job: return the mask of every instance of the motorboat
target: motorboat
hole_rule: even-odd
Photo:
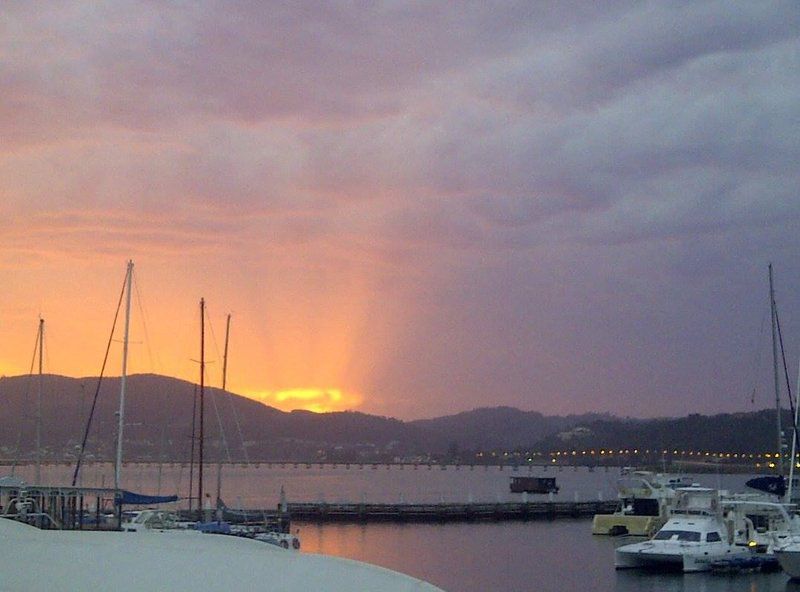
[[[722,497],[723,514],[726,522],[733,525],[734,542],[739,545],[744,545],[757,553],[772,553],[774,549],[800,536],[800,518],[794,513],[795,505],[772,501],[764,496],[749,494],[736,494]]]
[[[625,471],[618,483],[619,508],[612,514],[598,514],[594,516],[592,524],[592,533],[599,535],[627,535],[651,537],[667,520],[675,498],[677,488],[689,486],[691,482],[680,476],[643,471]]]
[[[712,563],[752,555],[748,545],[737,545],[734,540],[733,523],[724,519],[719,490],[692,486],[677,489],[674,505],[669,518],[651,540],[621,546],[615,550],[615,567],[619,569],[640,568],[669,569],[687,572],[710,571]]]
[[[229,592],[234,589],[277,592],[305,592],[309,590],[331,592],[443,592],[431,584],[397,572],[357,561],[315,554],[293,553],[245,537],[205,535],[192,530],[176,531],[168,536],[145,532],[136,536],[120,532],[46,531],[12,520],[0,519],[0,538],[5,546],[0,558],[0,588],[5,592],[25,592],[33,590],[47,590],[51,592],[72,592],[76,590],[113,590],[120,592],[147,590],[168,590],[172,592]],[[31,558],[47,558],[32,567]]]
[[[785,541],[782,545],[775,547],[774,553],[781,567],[791,578],[800,580],[800,538],[796,538]]]

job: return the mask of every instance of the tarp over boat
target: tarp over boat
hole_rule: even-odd
[[[771,476],[764,476],[751,479],[745,483],[746,486],[757,490],[783,497],[786,492],[786,482],[783,476],[775,475]]]
[[[170,503],[178,501],[178,495],[166,496],[155,496],[140,494],[124,490],[121,492],[121,496],[117,497],[115,501],[118,505],[148,505],[164,503]]]

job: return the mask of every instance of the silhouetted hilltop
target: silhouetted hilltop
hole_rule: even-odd
[[[350,411],[320,414],[303,411],[285,412],[237,395],[207,387],[205,425],[207,460],[318,460],[341,461],[442,458],[471,462],[479,451],[539,451],[605,449],[670,449],[721,452],[762,452],[775,450],[774,411],[642,420],[620,419],[603,413],[559,417],[507,407],[486,408],[425,420],[407,421]],[[128,377],[126,403],[125,458],[129,460],[189,460],[196,386],[188,381],[145,373]],[[97,378],[71,378],[45,374],[42,391],[42,441],[46,459],[73,459],[82,439],[97,384]],[[38,377],[0,377],[0,457],[33,458]],[[120,378],[106,378],[100,390],[87,445],[88,458],[112,459],[115,447]],[[788,411],[783,425],[791,426]]]
[[[679,451],[701,451],[715,453],[753,453],[774,452],[777,448],[776,417],[775,411],[767,409],[748,413],[721,414],[710,416],[695,414],[680,418],[628,419],[608,418],[582,424],[584,429],[558,434],[553,434],[539,442],[540,447],[547,450],[594,449],[641,449]],[[781,416],[787,442],[791,441],[792,421],[790,412],[786,409]]]
[[[460,449],[484,450],[497,449],[511,449],[522,446],[530,446],[562,430],[605,417],[610,419],[610,415],[592,414],[562,417],[556,416],[545,416],[537,412],[528,412],[510,407],[495,407],[493,408],[479,408],[474,410],[437,418],[410,422],[410,424],[430,433],[437,448],[442,449],[455,446]]]

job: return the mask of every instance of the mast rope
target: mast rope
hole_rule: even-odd
[[[30,394],[30,391],[37,352],[39,347],[39,334],[37,329],[37,334],[29,371],[26,382],[26,389],[22,400],[26,400]],[[21,445],[21,441],[23,433],[23,422],[20,422],[14,454],[11,467],[11,475],[15,475],[15,469],[18,463],[18,456]]]
[[[223,393],[227,402],[233,418],[243,453],[244,461],[249,464],[249,456],[246,448],[238,412],[234,403],[234,399],[235,395],[226,388]],[[212,336],[218,359],[220,355],[218,344],[212,326],[211,329]],[[228,454],[228,458],[229,462],[232,462],[232,457],[226,442],[226,447]]]
[[[198,392],[196,383],[194,386],[192,415],[191,432],[190,458],[189,469],[189,494],[188,498],[189,502],[189,512],[191,513],[192,509],[193,493],[193,488],[195,453],[196,435],[197,406]],[[200,505],[200,499],[197,504]]]
[[[113,321],[111,331],[107,345],[101,369],[89,414],[85,428],[80,449],[76,463],[71,485],[75,487],[78,479],[92,422],[96,408],[101,386],[105,371],[115,330],[125,291],[125,287],[128,279],[128,274],[126,273],[123,283]]]
[[[766,320],[767,311],[765,310],[762,315],[759,329],[758,338],[756,342],[754,367],[753,372],[753,386],[750,395],[750,403],[754,406],[757,392],[759,377],[761,373],[762,363],[761,364],[762,354],[762,348],[764,340],[764,331]]]
[[[789,376],[785,350],[782,337],[781,327],[778,314],[777,305],[775,306],[775,313],[776,323],[783,364],[784,374],[786,382],[792,420],[793,438],[797,438],[797,424],[795,421],[796,414],[795,409],[794,402],[792,398],[791,381]],[[794,463],[796,459],[792,459],[791,462]],[[783,450],[779,452],[783,455]]]
[[[232,462],[232,460],[223,424],[221,415],[217,401],[217,389],[211,389],[211,395],[212,403],[217,421],[220,437],[228,462]],[[220,356],[219,348],[210,315],[207,314],[209,327],[215,351],[219,360]]]
[[[157,374],[161,374],[161,366],[160,359],[156,358],[154,363],[154,357],[151,345],[151,340],[149,334],[147,319],[140,291],[138,285],[139,282],[138,275],[134,275],[136,280],[133,284],[137,304],[142,322],[142,326],[145,339],[145,344],[148,355],[148,359],[150,366]],[[134,274],[138,273],[135,270]]]

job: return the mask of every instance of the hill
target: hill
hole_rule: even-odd
[[[303,411],[286,412],[210,387],[206,391],[206,458],[211,461],[221,458],[235,460],[277,460],[382,461],[397,458],[442,458],[472,462],[477,452],[527,450],[650,449],[761,452],[775,449],[774,411],[642,420],[621,419],[601,414],[559,417],[507,407],[484,408],[432,419],[407,421],[355,412],[317,414]],[[190,454],[195,385],[179,379],[147,374],[128,377],[124,458],[131,460],[187,461]],[[44,457],[51,459],[73,459],[79,447],[97,384],[97,379],[44,375],[42,413]],[[37,377],[0,377],[0,457],[33,458]],[[87,448],[90,458],[111,459],[114,455],[120,378],[107,378],[100,389]],[[783,425],[791,425],[788,412]]]

